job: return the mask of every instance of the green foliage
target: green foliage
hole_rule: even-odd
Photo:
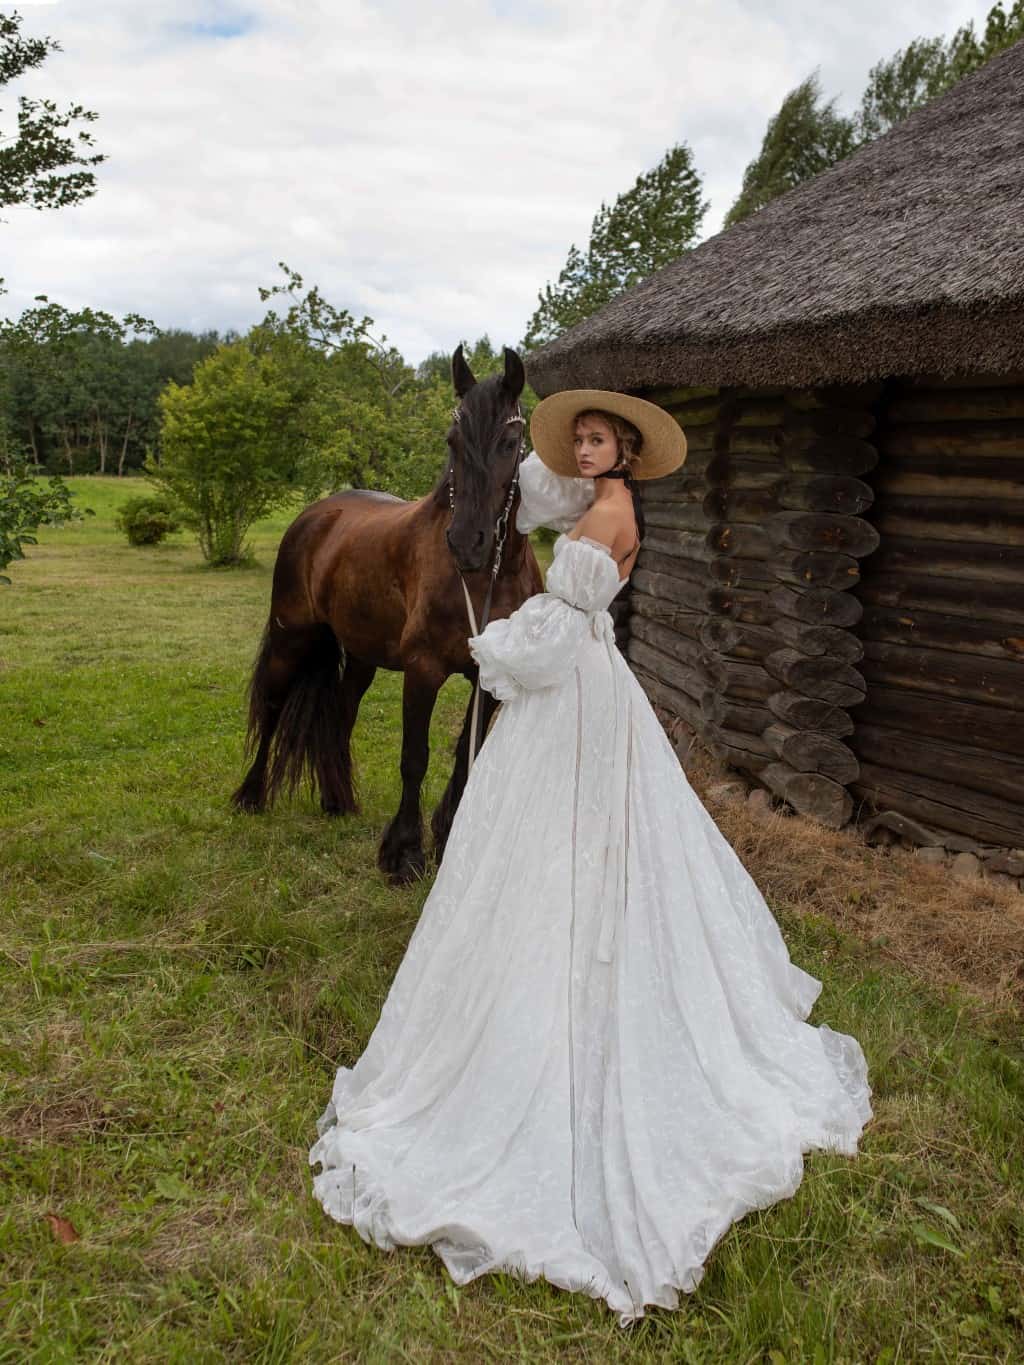
[[[46,482],[34,477],[24,460],[12,460],[6,469],[0,468],[0,571],[7,568],[13,560],[24,559],[23,546],[37,544],[35,533],[41,526],[61,526],[71,520],[82,518],[72,503],[72,494],[60,478],[52,477]],[[1,571],[0,584],[9,585],[12,580]]]
[[[89,168],[107,159],[102,154],[83,154],[95,144],[89,131],[77,125],[93,122],[98,115],[75,104],[61,112],[52,100],[21,97],[18,103],[17,134],[0,138],[0,207],[25,206],[41,210],[79,203],[96,192],[95,176]],[[0,90],[17,77],[40,66],[51,52],[61,51],[60,44],[50,38],[28,39],[20,34],[22,18],[16,13],[0,16]]]
[[[871,69],[857,118],[860,141],[867,141],[884,133],[917,108],[954,85],[1008,46],[1024,37],[1024,0],[1015,0],[1007,13],[1001,0],[988,13],[984,34],[979,39],[971,22],[957,30],[948,42],[941,37],[916,39],[889,59],[879,63]]]
[[[134,497],[123,504],[116,515],[115,523],[125,534],[130,544],[134,546],[156,545],[180,529],[182,524],[180,514],[171,499],[164,495]]]
[[[850,153],[856,145],[856,134],[853,122],[834,111],[834,100],[822,105],[817,74],[809,77],[787,95],[777,114],[770,120],[758,156],[746,167],[740,195],[724,219],[726,227],[745,219],[779,195],[830,166]]]
[[[586,253],[573,244],[555,285],[548,283],[538,296],[538,306],[529,323],[523,347],[530,350],[551,340],[692,247],[708,204],[701,197],[701,178],[693,166],[691,149],[684,143],[671,147],[656,167],[640,176],[629,190],[619,195],[611,207],[603,203],[594,219]]]
[[[254,521],[294,498],[305,445],[304,423],[309,395],[309,376],[303,357],[281,337],[271,345],[264,340],[253,346],[245,340],[223,346],[196,367],[191,385],[185,387],[170,383],[159,398],[163,419],[159,461],[146,466],[151,479],[171,497],[186,524],[196,531],[203,556],[212,565],[235,565],[247,558],[246,536]]]
[[[283,317],[271,311],[252,335],[264,344],[286,339],[305,360],[309,384],[304,423],[306,442],[299,478],[306,499],[344,488],[372,488],[411,500],[425,495],[437,480],[445,462],[445,439],[454,401],[451,377],[451,355],[439,352],[429,356],[415,372],[385,337],[375,337],[371,318],[356,320],[352,314],[329,303],[316,287],[306,290],[301,276],[281,261],[287,282],[259,292],[263,299],[285,296],[290,303]],[[503,367],[503,357],[486,336],[464,350],[479,379]]]
[[[777,114],[771,119],[758,156],[746,167],[741,193],[725,217],[726,227],[745,219],[779,195],[832,165],[866,142],[880,136],[920,106],[945,91],[1024,35],[1024,0],[1014,0],[1008,12],[1000,0],[988,13],[984,35],[979,39],[971,22],[957,30],[952,38],[917,38],[891,58],[873,66],[857,113],[850,119],[834,111],[835,100],[822,104],[816,74],[810,77],[787,95]]]
[[[119,474],[127,465],[141,465],[143,454],[137,444],[140,434],[155,437],[153,418],[158,390],[163,380],[152,367],[158,352],[148,344],[159,334],[152,321],[130,312],[121,321],[106,312],[86,308],[72,311],[39,295],[36,307],[25,310],[17,320],[0,320],[0,407],[12,441],[35,463],[54,471],[61,467],[70,475],[83,470],[105,471],[116,464]]]

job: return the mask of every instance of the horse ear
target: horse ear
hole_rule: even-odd
[[[503,382],[505,388],[514,399],[519,397],[525,385],[525,371],[523,363],[517,352],[505,346],[504,351],[505,370]]]
[[[460,399],[477,383],[476,379],[464,357],[461,342],[452,356],[452,375],[455,392]]]

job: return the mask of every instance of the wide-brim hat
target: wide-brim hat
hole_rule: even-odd
[[[581,413],[590,410],[606,411],[626,419],[640,431],[643,439],[640,454],[629,466],[636,479],[653,479],[669,474],[681,466],[686,458],[687,444],[685,433],[670,413],[652,403],[637,397],[612,391],[577,389],[559,392],[542,400],[534,410],[531,420],[531,436],[534,449],[543,463],[555,473],[570,477],[580,477],[574,447],[576,417]]]

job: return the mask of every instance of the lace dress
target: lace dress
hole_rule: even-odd
[[[778,927],[757,887],[695,794],[645,694],[616,647],[608,606],[622,586],[614,559],[600,543],[561,536],[542,592],[470,641],[483,686],[504,702],[476,759],[438,873],[367,1048],[354,1067],[340,1069],[310,1157],[316,1195],[328,1213],[380,1247],[431,1244],[458,1284],[490,1271],[510,1270],[604,1299],[625,1326],[651,1305],[677,1307],[679,1291],[694,1290],[714,1243],[742,1214],[793,1194],[802,1179],[802,1153],[821,1146],[852,1154],[871,1111],[864,1055],[854,1038],[804,1023],[821,984],[791,963]],[[593,498],[593,483],[552,475],[533,454],[522,464],[521,530],[541,523],[568,530]]]

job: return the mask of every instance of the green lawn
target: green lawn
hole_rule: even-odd
[[[0,593],[0,1262],[0,1361],[649,1360],[771,1362],[1011,1361],[1024,1359],[1024,1051],[1015,1024],[911,983],[862,946],[786,904],[775,907],[797,962],[826,981],[816,1017],[861,1039],[869,1056],[877,1115],[857,1160],[815,1154],[798,1197],[742,1221],[713,1252],[704,1283],[677,1314],[656,1313],[626,1334],[599,1303],[503,1275],[456,1291],[427,1249],[382,1253],[326,1219],[312,1198],[306,1155],[337,1064],[353,1062],[365,1044],[429,886],[391,889],[375,870],[376,841],[398,798],[400,676],[380,673],[364,702],[355,741],[363,814],[332,823],[305,797],[256,819],[232,815],[227,798],[242,774],[243,688],[266,612],[274,548],[286,515],[258,527],[252,568],[209,572],[185,536],[162,548],[130,549],[112,528],[112,510],[139,485],[88,478],[72,482],[96,518],[43,536]],[[424,810],[441,796],[469,687],[453,679],[439,699]],[[64,1245],[46,1214],[70,1220],[80,1239]]]

